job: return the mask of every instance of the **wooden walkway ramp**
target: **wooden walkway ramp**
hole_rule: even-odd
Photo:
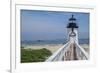
[[[82,48],[75,40],[73,41],[69,41],[55,52],[55,53],[46,60],[46,62],[55,61],[61,61],[74,60],[88,60],[89,59],[89,55],[88,54],[84,49],[85,48]]]

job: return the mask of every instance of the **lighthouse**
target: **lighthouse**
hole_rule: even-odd
[[[70,19],[69,17],[69,22],[67,26],[68,38],[67,39],[68,41],[71,40],[69,41],[76,40],[77,44],[78,42],[78,28],[79,28],[76,22],[76,17],[75,19],[73,14]]]

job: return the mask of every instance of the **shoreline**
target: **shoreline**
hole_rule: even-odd
[[[38,44],[34,44],[32,45],[23,45],[24,49],[40,49],[45,48],[49,50],[53,53],[55,52],[65,44],[44,44],[42,45]],[[89,53],[89,44],[80,44],[82,48],[83,47],[86,52]]]
[[[25,50],[26,49],[40,49],[45,48],[49,50],[53,53],[57,51],[62,45],[63,47],[63,44],[46,44],[44,45],[29,45],[23,46]]]

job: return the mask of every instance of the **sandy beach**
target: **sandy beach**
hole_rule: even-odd
[[[45,48],[49,50],[53,53],[57,51],[57,50],[63,46],[63,44],[48,44],[44,45],[27,45],[25,46],[24,44],[24,48],[27,49],[40,49]],[[81,45],[88,54],[89,52],[89,45],[85,44],[81,44]]]
[[[84,48],[85,51],[89,54],[90,49],[88,44],[80,44],[80,46]]]
[[[45,45],[29,45],[25,46],[24,45],[25,49],[30,49],[28,48],[35,49],[40,49],[45,48],[49,50],[53,53],[57,51],[61,46],[64,46],[61,44],[49,44]]]

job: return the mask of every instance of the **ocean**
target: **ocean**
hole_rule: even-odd
[[[52,44],[65,44],[67,42],[66,39],[57,39],[55,40],[40,40],[28,41],[27,40],[21,41],[21,45],[39,45]],[[89,44],[89,39],[79,39],[79,44]]]

